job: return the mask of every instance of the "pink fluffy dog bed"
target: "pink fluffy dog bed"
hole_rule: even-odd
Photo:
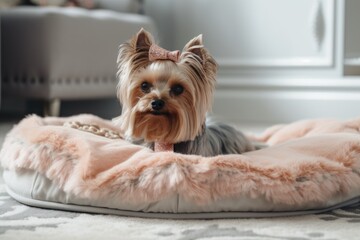
[[[75,211],[150,217],[183,218],[199,218],[258,217],[292,215],[325,211],[335,208],[356,203],[360,200],[360,119],[342,122],[330,120],[309,120],[270,128],[255,139],[271,145],[267,148],[239,155],[227,155],[212,157],[205,157],[165,152],[155,152],[144,147],[135,145],[121,139],[111,139],[62,125],[70,120],[91,124],[118,131],[110,122],[91,115],[80,115],[68,118],[41,118],[37,116],[30,116],[24,119],[8,133],[0,153],[0,157],[8,193],[17,200],[32,206]]]

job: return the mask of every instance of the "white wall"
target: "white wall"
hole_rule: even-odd
[[[243,121],[289,122],[304,118],[330,117],[335,118],[352,118],[360,115],[360,79],[357,74],[360,68],[360,31],[358,27],[358,12],[360,0],[346,0],[346,15],[345,13],[345,0],[228,0],[224,1],[214,0],[176,0],[166,1],[147,1],[147,13],[153,16],[158,24],[160,36],[164,46],[170,49],[180,49],[191,38],[203,32],[206,48],[207,46],[219,63],[218,86],[215,96],[214,113],[235,122]],[[353,68],[349,70],[349,66],[344,64],[350,56],[352,59]],[[351,72],[357,76],[346,76]],[[358,62],[354,65],[355,58]]]
[[[155,34],[155,37],[159,42],[161,46],[169,50],[174,48],[174,41],[175,43],[174,34],[174,24],[175,18],[174,14],[176,10],[175,9],[175,0],[147,0],[149,1],[144,1],[145,5],[144,10],[145,8],[145,14],[151,16],[154,20],[158,29],[157,37]]]
[[[346,20],[345,29],[345,70],[347,74],[356,75],[360,75],[360,29],[359,25],[360,17],[359,19],[360,1],[358,0],[346,0],[346,7],[345,22]]]

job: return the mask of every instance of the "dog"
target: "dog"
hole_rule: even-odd
[[[203,45],[202,34],[194,38],[186,44],[181,54],[177,51],[170,52],[156,45],[152,35],[142,28],[134,37],[127,42],[120,45],[117,62],[118,68],[117,76],[119,80],[117,88],[117,94],[122,106],[122,114],[115,121],[123,131],[126,139],[138,144],[142,143],[155,150],[172,150],[177,153],[201,155],[206,157],[224,154],[238,154],[255,149],[252,143],[241,132],[226,124],[212,121],[207,118],[207,114],[211,109],[216,82],[217,63]]]

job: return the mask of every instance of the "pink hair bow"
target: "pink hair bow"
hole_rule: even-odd
[[[155,44],[153,44],[150,46],[149,53],[149,59],[150,61],[159,60],[170,60],[174,62],[178,62],[180,54],[180,51],[176,50],[177,51],[169,51],[160,47]]]

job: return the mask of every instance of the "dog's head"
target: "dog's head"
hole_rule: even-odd
[[[177,57],[177,52],[170,53],[156,46],[151,34],[142,29],[130,41],[120,45],[118,59],[118,97],[122,104],[122,113],[119,123],[126,136],[135,139],[143,139],[147,142],[164,142],[175,143],[188,140],[192,140],[200,133],[205,122],[206,114],[211,108],[216,79],[217,64],[203,45],[201,35],[189,41],[185,46],[181,54]]]

